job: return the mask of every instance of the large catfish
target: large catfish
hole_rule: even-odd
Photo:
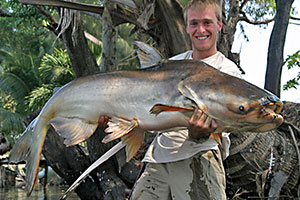
[[[221,72],[203,62],[183,60],[163,62],[152,67],[134,71],[120,71],[98,74],[77,79],[67,84],[53,95],[43,108],[38,116],[32,121],[14,146],[10,156],[10,162],[27,161],[26,165],[27,169],[26,178],[28,195],[32,192],[36,177],[43,145],[48,128],[52,126],[60,136],[65,138],[64,143],[68,146],[77,144],[89,138],[94,132],[98,125],[99,116],[104,115],[112,117],[106,132],[112,132],[106,136],[103,141],[107,142],[119,138],[123,138],[123,142],[127,145],[127,155],[130,159],[139,148],[143,140],[145,131],[160,131],[188,126],[188,121],[196,107],[200,108],[209,116],[216,120],[218,127],[214,133],[251,131],[255,132],[271,130],[279,126],[283,120],[282,116],[278,114],[282,108],[282,103],[276,96],[243,80]]]

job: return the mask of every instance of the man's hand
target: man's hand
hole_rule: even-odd
[[[101,115],[99,118],[98,122],[101,127],[106,127],[108,122],[109,122],[110,118],[109,116]]]
[[[210,133],[214,132],[217,128],[217,124],[214,119],[211,118],[206,115],[202,110],[198,109],[197,108],[189,121],[190,126],[188,127],[189,133],[189,137],[193,139],[199,140],[200,139],[208,139],[210,135]]]

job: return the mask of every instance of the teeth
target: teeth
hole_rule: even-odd
[[[208,36],[205,36],[201,37],[196,37],[197,39],[202,40],[206,39]]]

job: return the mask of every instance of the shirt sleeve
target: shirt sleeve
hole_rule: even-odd
[[[168,59],[171,60],[188,60],[192,59],[192,51],[190,50],[185,52],[184,52],[180,54],[174,56]]]
[[[235,63],[227,58],[223,55],[222,56],[222,60],[221,65],[219,69],[219,70],[223,72],[239,78],[242,78],[241,71],[240,71]]]

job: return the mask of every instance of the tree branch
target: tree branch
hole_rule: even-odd
[[[95,13],[102,15],[103,11],[103,7],[101,6],[94,5],[81,3],[64,1],[60,0],[46,0],[48,1],[42,0],[20,0],[18,1],[24,4],[37,5],[51,6],[67,8],[72,9],[84,11]]]
[[[249,0],[245,0],[241,3],[240,10],[242,10]]]
[[[300,23],[296,23],[292,22],[290,24],[296,25],[300,25]]]
[[[295,17],[291,16],[290,19],[295,20],[300,20],[300,18]]]
[[[54,32],[54,34],[58,35],[59,33],[57,29],[58,23],[56,19],[50,14],[48,13],[39,6],[34,6],[38,11],[41,14],[46,17],[49,21],[50,25],[47,25],[46,28],[53,32]],[[85,31],[84,32],[85,37],[95,44],[98,45],[102,45],[102,42],[89,33]]]
[[[52,6],[66,8],[71,9],[88,12],[95,13],[101,15],[103,14],[104,8],[103,6],[73,2],[69,2],[61,0],[46,0],[48,1],[42,0],[19,0],[21,3],[26,4],[35,5]],[[129,22],[136,25],[140,26],[140,24],[138,24],[137,19],[138,18],[137,14],[133,12],[128,9],[123,9],[122,7],[118,6],[117,5],[116,10],[111,11],[113,23],[116,26],[123,23]]]
[[[58,31],[56,30],[58,25],[58,23],[56,19],[50,14],[44,10],[39,6],[35,6],[35,5],[33,6],[37,9],[40,14],[47,18],[50,24],[46,26],[46,28],[53,32],[54,32],[55,35],[58,35]]]
[[[262,21],[255,21],[251,20],[247,17],[245,12],[244,11],[240,11],[240,14],[243,16],[239,17],[239,21],[244,21],[250,24],[256,25],[267,24],[275,20],[275,15],[273,18]]]

